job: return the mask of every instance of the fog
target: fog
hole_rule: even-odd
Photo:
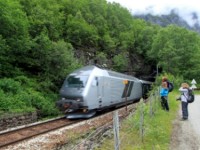
[[[166,15],[170,13],[172,9],[176,13],[186,21],[187,21],[190,26],[192,26],[196,23],[198,22],[200,25],[199,15],[200,17],[200,5],[198,5],[197,0],[163,0],[161,1],[153,0],[112,0],[106,0],[109,2],[114,2],[119,3],[124,7],[126,7],[133,15],[144,14],[160,15]],[[193,13],[196,13],[196,17],[195,19]]]

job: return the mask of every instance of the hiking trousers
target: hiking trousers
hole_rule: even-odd
[[[188,119],[188,103],[186,102],[181,101],[183,102],[181,102],[182,106],[182,115],[183,119]]]
[[[161,96],[161,105],[164,110],[169,111],[168,97],[166,96]]]

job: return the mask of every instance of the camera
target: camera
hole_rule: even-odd
[[[181,100],[181,96],[180,96],[175,99],[177,100]]]

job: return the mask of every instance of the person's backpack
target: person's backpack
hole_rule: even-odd
[[[172,82],[168,81],[167,80],[168,90],[170,92],[172,92],[174,88],[174,86]]]
[[[188,95],[187,102],[190,103],[194,102],[195,99],[194,94],[192,89],[188,89]]]

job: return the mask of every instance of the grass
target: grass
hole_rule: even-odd
[[[194,90],[194,94],[200,95],[200,90]]]
[[[139,108],[135,114],[129,117],[121,123],[120,128],[120,150],[167,150],[169,149],[170,139],[173,127],[173,123],[172,125],[173,120],[177,117],[177,112],[179,108],[179,102],[175,100],[178,95],[177,93],[173,92],[169,94],[169,103],[170,111],[168,112],[162,110],[160,105],[159,98],[156,99],[153,104],[153,115],[150,115],[150,110],[151,108],[149,103],[145,104],[142,102],[139,103]],[[99,150],[109,150],[114,149],[114,137],[111,139],[107,139],[103,144]],[[144,117],[143,121],[141,121],[141,116],[145,116]]]

